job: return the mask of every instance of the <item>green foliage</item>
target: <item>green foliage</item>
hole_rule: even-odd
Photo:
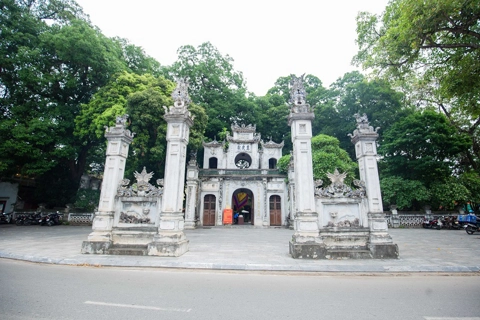
[[[351,183],[356,177],[357,164],[352,160],[346,151],[340,148],[339,144],[339,140],[333,137],[321,134],[312,138],[311,142],[312,146],[313,173],[315,179],[320,179],[324,181],[329,181],[326,173],[333,173],[337,168],[341,173],[346,172],[347,176],[345,180],[347,184]]]
[[[0,78],[1,95],[0,104],[0,149],[3,159],[0,165],[0,176],[11,176],[15,174],[31,176],[54,185],[58,184],[62,185],[53,196],[71,202],[85,167],[87,153],[93,141],[79,139],[74,133],[74,119],[78,115],[81,103],[86,103],[98,89],[107,83],[113,74],[125,68],[120,47],[113,41],[104,36],[99,30],[91,26],[82,11],[74,1],[64,0],[35,0],[33,1],[3,1],[0,5],[0,63],[1,67]],[[60,183],[58,178],[67,180]]]
[[[425,187],[423,183],[417,180],[413,180],[403,179],[402,177],[394,176],[388,176],[390,177],[381,178],[380,183],[382,194],[382,199],[385,207],[389,207],[391,205],[396,205],[400,209],[410,209],[419,208],[430,200],[431,196],[429,190]]]
[[[146,54],[143,48],[136,46],[132,44],[126,39],[120,38],[118,37],[113,39],[121,46],[123,54],[123,58],[127,66],[127,70],[130,72],[141,75],[142,74],[152,74],[156,76],[161,75],[161,68],[160,63],[151,57]]]
[[[398,176],[408,180],[415,180],[422,181],[427,187],[436,182],[448,180],[457,165],[455,158],[458,154],[467,150],[471,143],[467,135],[459,135],[456,131],[448,122],[445,116],[430,109],[425,110],[416,112],[396,123],[386,131],[383,137],[383,143],[379,149],[379,153],[384,156],[381,162],[382,173],[391,176]]]
[[[73,205],[77,208],[82,208],[87,212],[93,212],[96,208],[98,205],[100,197],[100,190],[84,189],[79,189],[76,195],[76,199]]]
[[[426,81],[434,83],[445,96],[456,97],[462,101],[467,110],[473,112],[476,116],[480,115],[478,105],[480,98],[480,58],[480,7],[477,0],[392,0],[388,5],[384,13],[380,17],[363,12],[357,16],[357,40],[360,50],[354,60],[358,63],[362,63],[365,68],[375,68],[392,76],[403,76],[409,73],[415,73]]]
[[[178,60],[171,66],[165,69],[171,79],[177,76],[187,78],[189,82],[189,93],[193,101],[205,109],[208,117],[208,125],[205,132],[206,137],[212,139],[220,133],[225,128],[229,128],[232,122],[251,124],[255,123],[254,103],[246,98],[246,89],[242,73],[234,70],[233,65],[233,59],[227,55],[222,55],[211,43],[207,42],[195,48],[190,45],[183,46],[178,49]]]
[[[460,180],[454,177],[452,177],[446,181],[433,184],[430,188],[431,196],[431,200],[430,204],[434,207],[439,207],[441,206],[448,209],[454,209],[454,205],[455,201],[462,203],[472,200],[472,196],[469,190],[462,184]]]
[[[277,167],[281,173],[286,174],[288,173],[288,168],[290,163],[291,155],[289,154],[287,155],[285,155],[280,158],[277,163]]]
[[[324,181],[330,181],[326,173],[333,173],[337,168],[340,173],[346,172],[347,176],[345,180],[345,184],[350,184],[355,178],[357,176],[356,171],[358,167],[356,163],[352,161],[347,152],[339,147],[339,142],[337,138],[321,134],[312,138],[311,142],[312,144],[312,159],[314,178],[323,180]],[[291,155],[285,155],[278,160],[277,165],[281,173],[288,173],[288,169],[290,162]]]
[[[289,107],[283,97],[277,94],[268,94],[263,97],[255,97],[254,101],[256,110],[256,117],[255,121],[257,132],[261,132],[262,136],[277,142],[284,141],[285,144],[283,150],[284,153],[288,153],[292,149],[290,129],[287,118],[290,112]]]
[[[354,71],[346,74],[331,85],[330,89],[323,103],[318,106],[315,111],[314,130],[320,130],[321,133],[333,136],[340,140],[340,147],[348,151],[351,157],[354,157],[354,149],[348,134],[353,132],[356,128],[356,123],[354,119],[354,114],[366,114],[371,124],[374,128],[379,127],[383,130],[387,129],[395,122],[405,117],[412,112],[410,108],[403,103],[403,95],[397,91],[393,90],[390,84],[385,81],[377,79],[368,80],[358,72]],[[382,137],[380,136],[380,144]]]
[[[384,13],[378,16],[363,12],[357,16],[357,42],[360,50],[353,60],[358,64],[382,77],[403,90],[410,101],[417,106],[434,105],[445,114],[458,133],[467,133],[470,137],[473,147],[466,152],[462,160],[465,170],[473,169],[479,172],[480,156],[479,122],[480,110],[480,6],[477,0],[394,0],[389,2]]]
[[[459,178],[459,182],[466,188],[468,189],[468,194],[469,192],[470,196],[467,200],[471,201],[475,203],[480,203],[480,176],[477,172],[473,171],[467,171],[469,172],[464,172]],[[463,198],[459,198],[457,199],[461,199]]]
[[[119,74],[109,83],[98,91],[89,103],[82,105],[81,114],[76,118],[77,128],[77,135],[103,141],[104,127],[114,125],[116,116],[129,114],[129,129],[136,134],[132,143],[125,173],[126,177],[132,177],[134,171],[141,171],[144,166],[149,170],[155,172],[159,177],[163,176],[166,153],[166,134],[167,124],[163,118],[164,112],[163,106],[169,106],[173,104],[171,94],[175,87],[174,83],[162,77],[155,77],[149,74],[139,75],[132,73],[124,72]],[[201,145],[207,121],[207,117],[204,109],[192,103],[189,108],[195,119],[190,136],[190,149],[198,149]],[[103,163],[103,159],[99,159]]]

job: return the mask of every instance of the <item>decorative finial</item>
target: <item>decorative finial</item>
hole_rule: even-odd
[[[181,107],[187,107],[190,103],[190,99],[188,93],[188,79],[186,78],[177,78],[176,80],[177,86],[173,92],[172,97],[174,101],[174,106],[178,108]]]
[[[294,74],[291,81],[290,101],[289,102],[294,105],[302,105],[306,104],[306,93],[303,82],[305,74],[304,74],[297,78]]]

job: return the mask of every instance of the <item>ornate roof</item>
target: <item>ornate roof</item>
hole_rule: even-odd
[[[284,141],[283,141],[280,143],[276,143],[272,141],[271,136],[270,139],[268,142],[265,143],[263,140],[260,141],[262,148],[283,148],[284,144]]]
[[[256,131],[256,125],[249,124],[247,126],[244,124],[239,125],[235,123],[231,125],[231,128],[233,132],[248,133],[255,133]]]
[[[223,147],[224,143],[225,142],[220,142],[216,140],[216,137],[213,141],[209,142],[202,142],[203,146],[205,147],[216,148]]]

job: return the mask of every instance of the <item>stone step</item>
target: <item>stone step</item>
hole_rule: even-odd
[[[108,254],[115,255],[129,255],[140,256],[144,256],[148,255],[147,246],[145,245],[114,245],[108,249]]]
[[[327,249],[327,252],[326,257],[328,257],[328,259],[371,259],[372,257],[370,250],[362,249]]]

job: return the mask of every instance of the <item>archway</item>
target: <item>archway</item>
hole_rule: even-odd
[[[244,188],[236,189],[232,196],[232,205],[235,214],[237,212],[244,217],[243,218],[243,224],[254,225],[254,218],[255,214],[254,203],[254,196],[252,191],[248,189]],[[239,224],[241,224],[242,220],[239,218]]]

